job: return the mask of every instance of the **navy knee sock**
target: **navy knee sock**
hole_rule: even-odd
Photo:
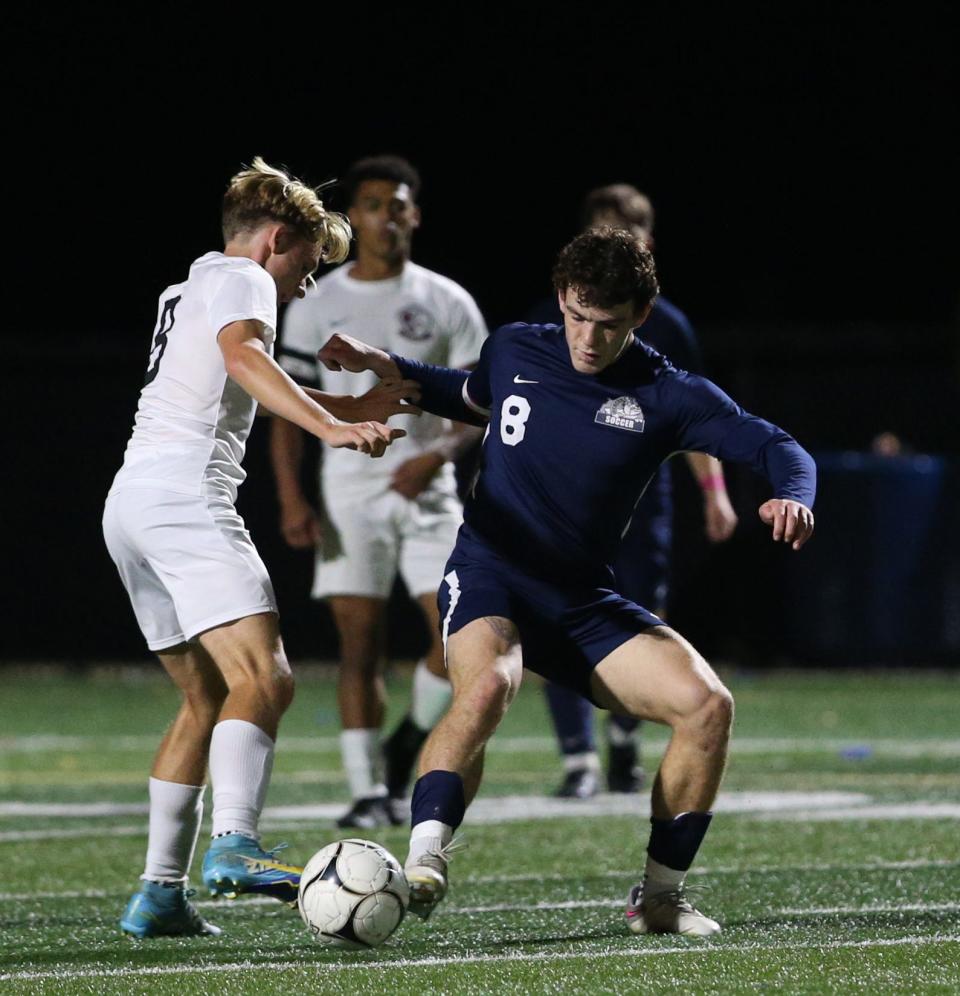
[[[545,692],[562,754],[566,755],[587,753],[595,751],[593,712],[593,705],[584,697],[562,686],[550,682],[545,685]]]
[[[411,803],[411,828],[426,821],[436,820],[456,829],[463,820],[465,811],[465,802],[463,780],[459,774],[443,770],[433,770],[419,778],[414,787]]]
[[[706,812],[685,812],[671,819],[651,819],[652,828],[647,850],[650,857],[660,864],[677,871],[685,871],[690,868],[710,824],[712,813]]]

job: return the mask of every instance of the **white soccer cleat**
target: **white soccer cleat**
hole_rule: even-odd
[[[626,914],[627,921],[631,931],[638,934],[655,933],[673,933],[686,936],[706,938],[718,934],[721,929],[719,924],[693,907],[682,891],[662,892],[644,898],[642,885],[636,885],[629,892]]]

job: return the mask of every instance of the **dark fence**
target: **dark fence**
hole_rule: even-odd
[[[745,407],[777,422],[818,453],[865,452],[877,432],[894,431],[911,451],[939,454],[937,488],[911,490],[911,463],[850,463],[832,455],[823,460],[817,537],[799,556],[773,546],[755,516],[766,486],[741,469],[727,472],[742,526],[730,544],[710,549],[701,536],[698,494],[678,464],[678,531],[671,621],[708,653],[754,665],[819,660],[856,664],[875,662],[955,662],[960,659],[958,547],[953,519],[960,506],[956,466],[960,444],[956,358],[950,329],[857,327],[703,329],[709,369],[714,379]],[[39,343],[25,334],[8,351],[0,375],[5,417],[2,498],[3,627],[0,660],[42,659],[76,661],[146,658],[147,654],[99,532],[102,503],[129,434],[145,359],[145,344],[78,339]],[[325,609],[307,598],[312,558],[286,549],[278,534],[265,422],[254,429],[246,463],[249,476],[238,502],[277,587],[288,649],[293,657],[335,657],[337,639]],[[427,642],[421,621],[398,595],[391,605],[391,653],[415,657]],[[904,484],[889,490],[889,474]]]

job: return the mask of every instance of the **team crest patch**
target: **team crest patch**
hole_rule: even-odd
[[[434,318],[430,312],[418,305],[410,305],[401,309],[397,315],[399,325],[398,332],[400,336],[413,341],[421,341],[429,339],[434,336]]]
[[[644,432],[645,420],[643,411],[639,404],[632,398],[625,396],[614,399],[610,399],[602,405],[595,415],[595,423],[623,429],[634,432]]]

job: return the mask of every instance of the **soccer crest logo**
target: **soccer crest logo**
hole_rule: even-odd
[[[596,423],[635,432],[644,432],[645,420],[643,410],[635,400],[627,396],[623,396],[618,398],[609,400],[600,407],[595,416]]]
[[[412,304],[404,307],[397,314],[399,325],[398,332],[403,338],[414,341],[423,341],[431,338],[434,333],[434,319],[431,313],[417,304]]]

